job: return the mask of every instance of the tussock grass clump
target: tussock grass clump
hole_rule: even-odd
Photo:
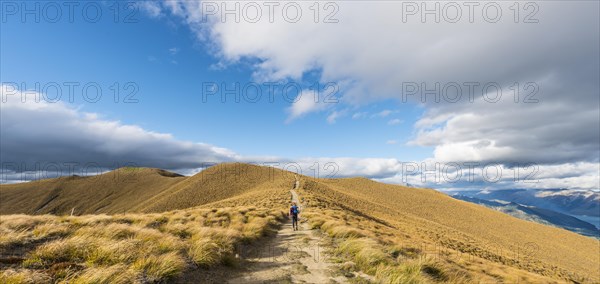
[[[12,230],[4,227],[0,227],[0,249],[9,248],[9,247],[21,245],[29,241],[33,240],[32,232],[23,229],[19,230]]]
[[[12,269],[8,269],[0,272],[0,283],[11,284],[21,284],[25,283],[30,284],[41,284],[50,283],[52,279],[47,275],[43,273],[34,270],[26,269],[17,269],[19,270]]]
[[[155,253],[165,253],[179,250],[183,248],[184,244],[175,236],[152,229],[143,228],[136,232],[135,239],[142,241],[144,249],[148,252]]]
[[[135,283],[137,278],[139,278],[139,274],[125,265],[118,264],[120,265],[116,265],[105,267],[92,267],[86,270],[82,273],[71,278],[65,280],[64,282],[76,284],[100,283],[102,284],[107,283],[105,284],[111,283],[120,284]]]
[[[181,224],[170,224],[166,226],[165,227],[165,232],[166,232],[173,235],[178,237],[181,239],[188,239],[192,234],[191,229],[189,225]]]
[[[137,259],[145,256],[146,254],[143,249],[143,243],[137,239],[124,239],[126,240],[113,241],[107,240],[99,241],[97,246],[87,257],[86,261],[91,264],[100,265],[112,265],[122,263],[131,263]]]
[[[390,254],[395,258],[399,260],[406,259],[414,259],[420,256],[422,252],[420,248],[410,247],[400,246],[394,245],[396,246],[392,246],[390,250]]]
[[[250,240],[257,239],[267,234],[270,224],[268,219],[266,218],[255,217],[250,220],[243,226],[242,233],[245,239]]]
[[[81,228],[74,232],[75,235],[82,236],[88,236],[101,237],[116,240],[124,239],[133,237],[140,228],[129,225],[117,223],[110,223],[108,224],[103,224],[101,225],[97,224],[85,226]]]
[[[304,216],[309,215],[309,225],[311,229],[320,229],[322,225],[326,222],[326,220],[315,215],[310,215],[305,213]]]
[[[328,219],[318,215],[309,213],[304,215],[305,217],[309,218],[309,224],[312,229],[317,228],[326,233],[331,237],[336,238],[358,238],[368,236],[365,232],[361,230],[351,226],[344,222],[338,221],[340,219]]]
[[[0,217],[0,249],[8,249],[12,247],[20,247],[30,243],[39,241],[68,234],[71,230],[69,226],[64,224],[53,217],[48,215],[33,216],[21,215],[9,215]]]
[[[86,237],[75,236],[71,238],[58,240],[47,243],[40,246],[28,256],[24,262],[24,267],[35,268],[46,268],[53,264],[64,262],[84,262],[96,247],[94,240]]]
[[[426,279],[422,274],[422,264],[417,261],[413,261],[394,266],[379,266],[376,270],[376,277],[386,283],[403,284],[413,284],[424,283]]]
[[[203,237],[191,241],[191,244],[188,250],[188,253],[191,258],[197,265],[206,267],[211,266],[218,264],[221,260],[223,251],[216,242],[207,237]]]
[[[338,255],[341,255],[353,260],[358,268],[370,274],[374,274],[378,265],[382,264],[386,264],[390,262],[389,256],[384,252],[383,247],[373,240],[368,238],[350,238],[342,241],[338,244],[335,250]]]
[[[234,253],[235,244],[241,240],[241,233],[238,231],[229,229],[213,228],[203,228],[197,231],[191,238],[190,242],[191,244],[188,250],[188,253],[193,261],[198,265],[206,267],[218,264],[233,264]]]
[[[61,237],[65,236],[69,234],[73,231],[74,227],[66,223],[60,223],[53,222],[41,224],[37,226],[33,229],[32,233],[35,237],[43,239],[44,238]]]
[[[19,214],[17,215],[12,215],[4,216],[0,219],[0,223],[3,228],[16,231],[23,230],[31,230],[39,224],[47,223],[53,219],[53,217],[49,215],[28,216],[28,215]]]
[[[471,283],[474,281],[466,273],[458,271],[452,271],[440,263],[425,257],[409,260],[398,264],[385,266],[385,265],[378,266],[375,274],[378,279],[384,283],[416,283],[433,283],[431,282],[460,284],[467,283]]]
[[[365,237],[366,235],[364,232],[358,229],[347,226],[336,226],[327,231],[331,237],[338,238],[356,238]]]
[[[131,267],[131,268],[144,274],[149,282],[154,282],[176,276],[185,269],[186,263],[183,257],[178,252],[171,252],[159,255],[150,255],[147,257],[138,259]]]

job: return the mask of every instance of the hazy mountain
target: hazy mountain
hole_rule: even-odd
[[[579,215],[584,215],[594,217],[600,217],[600,194],[598,191],[588,190],[550,189],[538,190],[540,189],[506,189],[508,190],[478,191],[458,191],[448,192],[451,194],[459,194],[465,196],[486,200],[499,200],[516,203],[529,206],[533,206],[558,212],[574,216]]]

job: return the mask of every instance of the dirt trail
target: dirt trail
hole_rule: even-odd
[[[230,280],[229,283],[345,283],[349,283],[344,276],[332,276],[335,265],[329,261],[320,238],[315,231],[310,230],[306,219],[301,216],[304,208],[296,191],[300,184],[298,178],[290,191],[292,201],[297,203],[300,209],[299,231],[293,231],[291,221],[283,225],[275,237],[260,247],[248,258],[249,262],[246,273],[241,277]]]

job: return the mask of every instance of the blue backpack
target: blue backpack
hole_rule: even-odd
[[[292,206],[291,210],[292,208],[292,214],[297,215],[298,213],[298,207],[296,206]]]

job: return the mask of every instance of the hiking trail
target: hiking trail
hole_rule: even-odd
[[[291,201],[296,203],[300,209],[299,222],[299,231],[293,231],[291,220],[285,223],[279,230],[276,236],[268,240],[262,245],[258,247],[258,251],[248,259],[247,271],[240,277],[231,280],[227,283],[319,283],[349,283],[343,275],[334,276],[333,272],[336,265],[330,262],[323,246],[322,240],[315,231],[310,229],[306,219],[302,216],[304,208],[296,191],[300,185],[300,181],[297,177],[294,186],[290,189]]]

